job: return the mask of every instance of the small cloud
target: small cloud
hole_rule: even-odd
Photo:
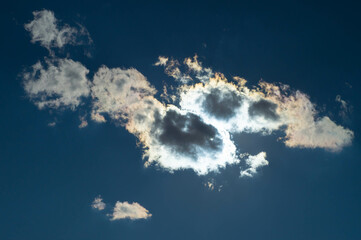
[[[204,184],[204,185],[208,190],[213,191],[215,186],[214,187],[214,182],[213,181],[209,181]]]
[[[88,123],[86,119],[86,116],[80,116],[80,120],[81,122],[78,127],[80,128],[84,128],[88,126]]]
[[[86,28],[79,24],[78,23],[78,27],[72,27],[66,24],[61,26],[59,22],[55,17],[54,12],[45,9],[40,11],[33,11],[34,20],[24,25],[25,29],[30,32],[31,38],[31,43],[38,43],[42,46],[48,49],[50,53],[52,53],[51,48],[63,48],[66,44],[73,45],[80,45],[93,43]],[[85,36],[85,40],[81,38]]]
[[[339,117],[340,116],[341,116],[343,120],[348,120],[348,116],[352,110],[352,106],[349,106],[349,105],[346,101],[342,99],[340,95],[337,95],[335,101],[339,103],[340,105]]]
[[[166,66],[167,62],[168,62],[168,58],[166,57],[160,56],[159,55],[158,60],[154,65],[155,66]]]
[[[100,211],[105,209],[106,205],[103,201],[103,200],[100,195],[99,196],[95,198],[91,205],[92,208],[95,209],[99,210]]]
[[[224,185],[219,185],[215,183],[217,182],[213,179],[211,179],[205,183],[204,184],[205,187],[210,191],[215,191],[213,190],[220,192],[222,190],[223,186]]]
[[[48,125],[50,127],[54,127],[56,124],[55,120],[54,122],[49,122]]]
[[[257,169],[264,166],[266,166],[270,163],[265,159],[266,157],[266,153],[264,152],[260,152],[259,154],[252,156],[253,155],[247,157],[246,162],[247,166],[249,166],[250,167],[242,171],[241,172],[241,177],[247,176],[248,177],[252,177],[257,173]],[[244,153],[243,156],[245,156]]]
[[[150,217],[152,216],[147,209],[146,209],[142,206],[136,202],[132,203],[128,203],[127,201],[123,202],[121,202],[117,201],[113,210],[113,213],[108,216],[111,216],[111,220],[128,219],[134,220],[151,218]]]

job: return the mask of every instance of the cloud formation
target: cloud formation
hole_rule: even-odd
[[[101,211],[105,209],[106,205],[103,201],[104,200],[100,197],[102,196],[99,196],[95,198],[91,205],[92,208]]]
[[[113,210],[113,214],[110,214],[111,218],[111,220],[128,219],[135,220],[143,219],[147,219],[151,217],[152,215],[149,211],[142,206],[136,202],[132,203],[128,203],[127,201],[123,202],[121,202],[117,201]]]
[[[164,67],[165,73],[176,80],[175,86],[170,88],[171,93],[165,88],[162,101],[156,98],[157,91],[142,73],[133,68],[125,69],[102,66],[95,73],[92,80],[87,79],[88,69],[80,63],[70,59],[45,59],[45,63],[39,62],[23,74],[24,80],[24,88],[30,99],[41,109],[67,107],[74,109],[82,105],[82,101],[87,97],[90,102],[89,116],[94,122],[103,123],[109,121],[123,127],[136,136],[142,148],[146,166],[154,165],[171,172],[184,169],[191,169],[200,175],[217,172],[228,165],[239,164],[242,159],[239,155],[239,146],[232,139],[233,134],[245,132],[266,135],[273,133],[277,134],[287,147],[310,148],[321,148],[331,151],[339,151],[352,142],[353,132],[337,124],[327,116],[322,116],[306,94],[293,90],[288,85],[269,83],[260,81],[257,87],[247,88],[245,79],[235,76],[229,80],[221,73],[214,72],[211,68],[204,68],[196,55],[181,62],[167,57],[160,57],[154,65]],[[48,48],[62,46],[66,43],[73,43],[66,37],[60,37],[60,41],[54,36],[61,34],[52,11],[34,12],[35,20],[25,26],[30,31],[40,32],[32,38]],[[260,167],[268,165],[265,152],[261,151],[258,155],[248,157],[244,160],[248,168],[241,171],[241,176],[253,176]],[[52,34],[46,37],[39,29],[45,28],[51,29]],[[73,31],[66,24],[64,28],[65,36],[70,36]],[[82,115],[80,128],[87,126],[86,118]],[[119,208],[130,205],[126,202],[118,204]],[[46,17],[50,23],[43,23]],[[114,213],[114,218],[120,214]],[[172,103],[166,100],[171,99]]]
[[[24,83],[23,81],[25,91],[30,99],[32,100],[39,109],[48,108],[52,108],[56,109],[60,107],[68,107],[74,110],[81,102],[82,98],[89,96],[90,92],[90,83],[87,78],[89,70],[80,63],[69,59],[45,59],[44,63],[39,61],[31,67],[29,71],[25,71],[23,74]]]
[[[51,51],[52,48],[61,48],[68,44],[71,45],[79,45],[91,43],[92,41],[87,30],[83,26],[79,25],[76,27],[72,27],[66,24],[62,24],[56,19],[54,14],[52,11],[43,9],[45,10],[37,11],[33,12],[34,19],[30,22],[24,25],[25,29],[30,32],[31,38],[31,43],[37,43]]]

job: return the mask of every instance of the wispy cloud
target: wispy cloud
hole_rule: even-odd
[[[25,29],[30,32],[31,38],[31,43],[38,43],[42,46],[46,48],[51,52],[51,48],[63,48],[66,44],[73,45],[77,45],[88,44],[93,43],[88,32],[85,27],[79,25],[76,27],[69,26],[68,24],[61,24],[56,18],[53,12],[49,10],[44,10],[38,11],[33,12],[34,19],[30,22],[24,25]]]

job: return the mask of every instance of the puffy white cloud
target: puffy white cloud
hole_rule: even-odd
[[[51,48],[62,48],[65,44],[76,45],[80,45],[86,43],[91,43],[92,41],[87,30],[83,26],[79,25],[78,27],[71,27],[67,24],[63,25],[60,25],[53,12],[49,10],[45,10],[38,11],[33,11],[34,19],[30,22],[24,25],[25,29],[30,32],[31,38],[31,43],[38,43],[42,46],[47,48],[50,52]],[[81,39],[81,37],[85,37],[85,39]]]
[[[113,213],[109,216],[111,216],[111,220],[128,219],[134,220],[151,218],[152,214],[149,211],[142,206],[136,202],[132,203],[128,203],[127,201],[123,202],[121,202],[117,201],[113,210]]]
[[[50,108],[69,107],[74,110],[81,102],[82,98],[87,97],[90,92],[89,82],[86,76],[88,74],[89,70],[80,63],[69,59],[45,59],[45,64],[41,63],[40,61],[31,67],[31,70],[23,73],[24,83],[24,88],[28,96],[36,105],[40,110],[46,107]]]
[[[100,211],[105,209],[106,205],[103,201],[103,198],[102,200],[101,196],[99,196],[95,198],[91,205],[92,208],[95,209],[99,210]]]
[[[253,156],[253,155],[247,157],[246,162],[248,168],[244,170],[242,170],[240,176],[242,177],[246,176],[248,177],[252,177],[257,173],[257,169],[264,166],[266,166],[270,163],[264,158],[266,158],[266,154],[265,152],[261,152],[258,154]]]

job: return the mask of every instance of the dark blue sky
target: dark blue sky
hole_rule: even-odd
[[[0,20],[2,35],[0,42],[2,55],[0,65],[0,147],[0,240],[27,239],[77,240],[118,239],[299,239],[359,239],[361,234],[361,192],[360,125],[361,33],[360,6],[351,1],[335,2],[292,1],[278,2],[182,2],[178,3],[103,1],[13,1],[2,5]],[[245,134],[234,137],[236,142],[254,155],[261,149],[266,151],[270,165],[253,178],[239,178],[239,168],[231,167],[212,177],[223,186],[222,191],[210,191],[203,186],[208,177],[200,177],[190,170],[177,171],[173,174],[154,168],[143,168],[141,149],[136,146],[136,138],[125,130],[110,123],[100,124],[89,122],[88,128],[78,129],[78,115],[69,110],[58,112],[37,109],[27,98],[22,86],[21,71],[49,54],[47,50],[32,42],[23,25],[33,19],[32,10],[51,9],[58,18],[67,23],[79,22],[87,28],[94,42],[90,48],[93,58],[84,56],[81,48],[69,47],[70,57],[83,63],[93,73],[103,64],[109,67],[137,68],[159,91],[168,79],[162,69],[152,66],[158,56],[163,55],[182,59],[197,54],[204,64],[228,75],[237,75],[246,78],[252,86],[262,78],[268,82],[282,82],[308,94],[324,113],[340,124],[351,129],[355,135],[352,145],[337,153],[321,150],[287,148],[272,135],[264,137]],[[154,215],[149,219],[136,221],[125,220],[109,221],[108,217],[90,207],[92,200],[100,193],[109,206],[117,201],[138,202]],[[346,120],[337,115],[340,107],[335,100],[338,94],[353,107]],[[46,125],[55,118],[59,121],[54,128]],[[68,51],[57,54],[63,58]]]

